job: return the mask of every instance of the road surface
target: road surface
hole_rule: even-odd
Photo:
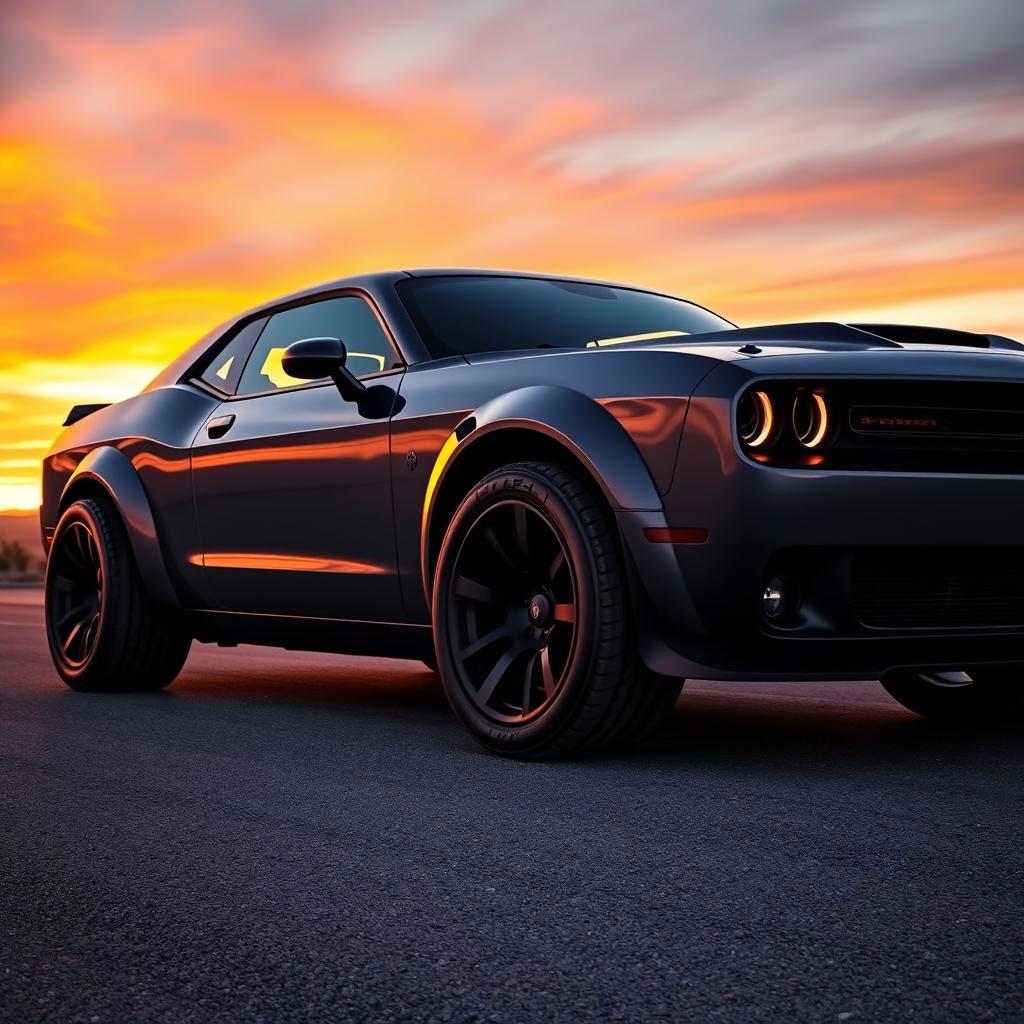
[[[1024,725],[963,734],[927,726],[896,706],[876,684],[691,684],[666,731],[631,757],[569,764],[520,764],[487,756],[469,741],[447,711],[433,676],[414,663],[195,646],[182,678],[165,694],[123,696],[77,695],[64,688],[50,669],[37,602],[29,592],[0,594],[0,1019],[5,1022],[484,1021],[1007,1021],[1023,1020]]]

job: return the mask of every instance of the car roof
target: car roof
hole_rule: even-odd
[[[564,275],[527,270],[518,270],[479,268],[420,268],[404,270],[404,274],[410,277],[475,276],[528,278],[610,286],[637,290],[654,292],[654,290],[610,280],[582,277],[578,275]]]
[[[225,332],[242,321],[257,317],[270,310],[334,291],[349,289],[364,290],[379,299],[387,288],[404,279],[437,277],[484,276],[489,277],[526,278],[608,286],[663,295],[667,293],[606,280],[529,271],[485,268],[411,268],[399,270],[384,270],[325,281],[297,291],[267,299],[241,312],[214,328],[186,349],[157,375],[144,390],[149,390],[176,382]]]
[[[238,317],[249,316],[262,310],[329,291],[356,288],[373,291],[376,286],[392,284],[405,278],[454,277],[463,276],[484,277],[528,278],[607,286],[647,292],[654,294],[668,294],[657,290],[608,280],[569,275],[563,275],[534,271],[485,268],[439,268],[435,267],[380,271],[325,281],[301,290],[264,301],[246,311]]]

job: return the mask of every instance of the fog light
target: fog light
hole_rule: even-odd
[[[778,617],[785,607],[787,595],[784,582],[779,577],[773,577],[768,583],[765,588],[762,599],[763,610],[767,617],[772,618]]]

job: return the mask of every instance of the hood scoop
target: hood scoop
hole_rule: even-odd
[[[855,323],[848,325],[853,328],[900,345],[924,345],[931,346],[942,345],[988,349],[1017,350],[1024,349],[1024,345],[1011,339],[995,335],[980,334],[950,329],[915,325]]]

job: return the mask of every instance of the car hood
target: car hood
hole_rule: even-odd
[[[781,356],[817,353],[888,351],[947,351],[955,349],[967,352],[990,351],[1011,352],[1024,355],[1024,343],[1000,336],[925,326],[890,324],[845,324],[834,322],[807,322],[725,330],[658,340],[621,343],[607,342],[586,350],[594,353],[612,351],[619,352],[670,351],[707,356],[725,361],[749,359],[758,356]],[[470,353],[464,358],[473,363],[513,357],[533,357],[580,351],[580,349],[525,349]]]
[[[692,337],[685,342],[652,347],[718,359],[755,375],[830,374],[842,375],[1024,379],[1024,345],[1005,337],[932,328],[895,325],[807,323],[744,329]]]
[[[638,345],[629,345],[629,349],[644,348],[706,354],[725,360],[747,359],[762,356],[782,356],[830,352],[910,352],[959,350],[964,352],[999,351],[1024,355],[1024,344],[1000,336],[913,325],[845,324],[830,322],[812,322],[734,329]]]
[[[476,353],[464,357],[471,363],[530,358],[608,358],[617,364],[616,372],[627,372],[631,360],[671,353],[708,360],[710,364],[727,363],[754,375],[837,374],[996,378],[1024,378],[1024,344],[1005,337],[921,326],[815,322],[741,328],[653,341],[609,344],[587,349],[538,349]]]

